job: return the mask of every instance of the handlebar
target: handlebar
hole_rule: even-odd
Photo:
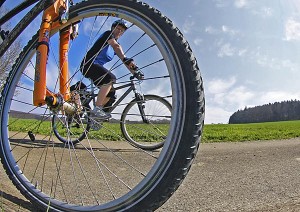
[[[138,66],[136,66],[130,69],[134,71],[134,72],[132,76],[130,76],[130,80],[134,80],[132,79],[136,78],[139,80],[142,80],[144,76],[144,73],[143,72],[139,70]]]

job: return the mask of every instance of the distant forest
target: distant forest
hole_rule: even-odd
[[[276,102],[271,104],[271,103],[265,105],[248,108],[246,106],[244,110],[239,110],[232,115],[229,120],[229,124],[251,123],[270,122],[282,121],[295,120],[300,120],[300,101],[296,100],[292,100],[290,101]]]

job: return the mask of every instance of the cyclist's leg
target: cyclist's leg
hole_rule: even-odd
[[[101,107],[102,107],[109,101],[110,97],[110,95],[108,95],[110,92],[112,88],[112,82],[113,84],[116,80],[116,79],[115,75],[104,67],[98,64],[88,64],[84,66],[82,73],[83,73],[85,77],[90,78],[93,82],[99,89],[98,96],[97,94],[96,106]]]
[[[112,118],[110,114],[105,112],[104,109],[104,105],[108,102],[110,98],[108,95],[112,87],[112,83],[116,81],[116,79],[115,75],[111,73],[112,72],[108,70],[104,67],[98,64],[91,64],[88,69],[84,68],[83,71],[86,77],[90,78],[93,82],[99,89],[97,97],[94,108],[91,112],[93,117],[97,117],[101,119],[107,119]]]
[[[109,99],[105,104],[103,107],[104,112],[106,112],[106,113],[110,111],[111,109],[111,107],[116,100],[117,99],[116,92],[113,87],[112,87],[108,94],[107,93],[107,98]]]
[[[107,83],[109,84],[105,84],[101,86],[100,86],[97,98],[96,105],[96,106],[101,107],[103,108],[105,104],[109,101],[109,99],[111,98],[107,97],[112,87],[112,83]]]
[[[80,97],[81,93],[80,95],[81,90],[85,89],[86,87],[86,86],[83,82],[79,81],[78,82],[70,87],[71,97],[71,101],[73,101],[76,105],[78,112],[80,112],[83,108],[84,110]]]

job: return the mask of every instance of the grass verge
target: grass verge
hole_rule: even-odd
[[[296,121],[272,122],[261,123],[241,124],[208,124],[204,126],[204,132],[202,138],[202,143],[223,142],[240,142],[244,141],[267,140],[271,140],[288,139],[298,137],[300,137],[300,120]],[[10,122],[10,130],[15,131],[20,131],[27,132],[32,130],[34,133],[38,128],[38,134],[42,134],[47,135],[52,129],[50,121],[40,122],[36,122],[36,120],[20,119],[11,119]],[[104,123],[103,129],[101,129],[98,131],[93,131],[89,132],[90,137],[99,139],[104,140],[122,140],[123,137],[118,123]],[[162,129],[165,127],[167,132],[167,126],[161,125]],[[75,131],[72,132],[76,133]]]
[[[202,140],[204,143],[219,142],[240,142],[244,141],[267,140],[274,140],[287,139],[291,138],[300,137],[300,121],[285,121],[283,122],[270,122],[262,123],[240,124],[215,124],[205,125]]]

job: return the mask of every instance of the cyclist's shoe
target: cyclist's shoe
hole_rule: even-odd
[[[95,118],[103,120],[111,118],[111,114],[104,112],[102,107],[100,107],[96,106],[91,112],[91,117],[94,118]]]
[[[91,129],[97,131],[101,129],[102,127],[102,123],[92,119],[90,120],[91,122],[90,123]]]

